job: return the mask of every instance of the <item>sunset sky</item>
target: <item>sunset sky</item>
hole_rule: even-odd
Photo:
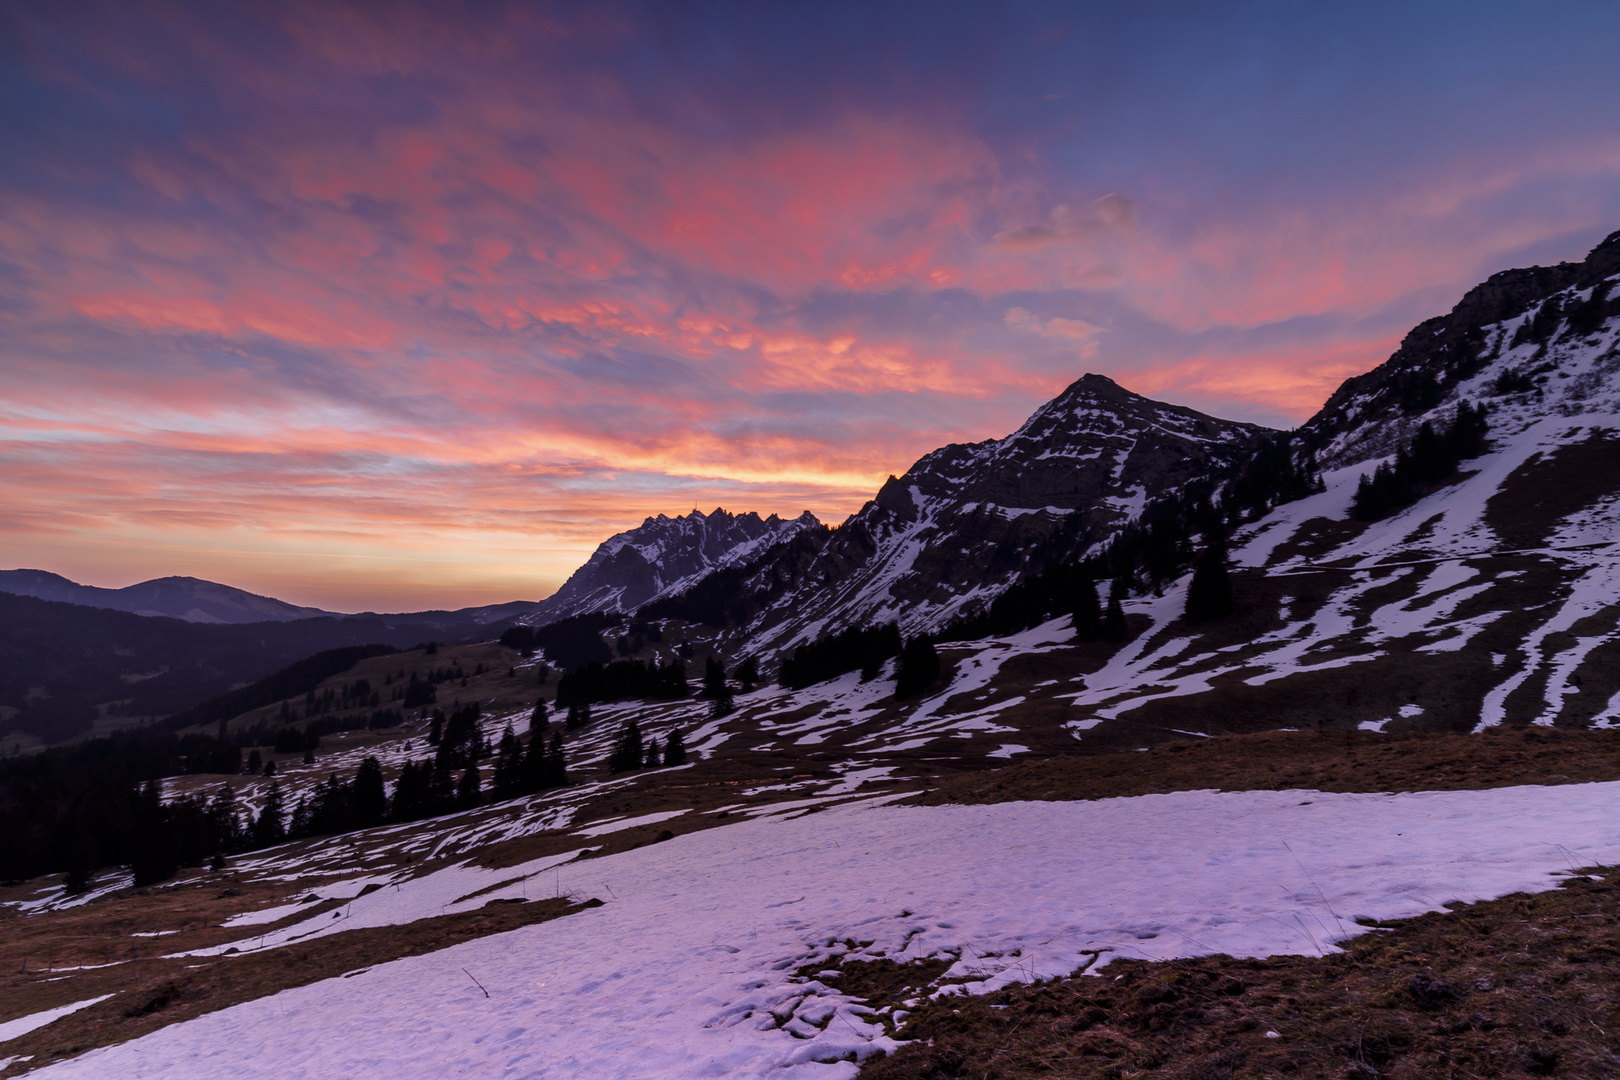
[[[1620,223],[1620,4],[675,4],[18,3],[0,0],[0,568],[37,567],[103,586],[184,573],[335,610],[453,607],[547,595],[606,537],[653,514],[715,508],[841,519],[920,455],[947,442],[1000,437],[1084,371],[1103,372],[1132,390],[1229,417],[1288,427],[1309,416],[1341,380],[1382,362],[1406,330],[1497,269],[1579,257]]]

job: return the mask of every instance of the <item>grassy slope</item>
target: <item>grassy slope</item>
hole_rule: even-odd
[[[943,997],[921,1007],[907,1019],[900,1036],[914,1040],[891,1058],[867,1064],[861,1080],[971,1077],[984,1080],[1045,1077],[1113,1079],[1128,1077],[1245,1078],[1276,1077],[1456,1078],[1536,1076],[1613,1077],[1620,1072],[1620,873],[1612,869],[1570,879],[1559,889],[1535,895],[1519,894],[1398,922],[1351,940],[1336,955],[1245,960],[1214,956],[1156,964],[1121,959],[1099,974],[1020,985],[979,998]]]

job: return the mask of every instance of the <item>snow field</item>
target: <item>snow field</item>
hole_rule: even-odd
[[[375,1077],[408,1080],[462,1076],[555,1078],[852,1077],[856,1059],[894,1045],[881,1018],[799,969],[826,971],[846,957],[947,958],[967,993],[1067,972],[1117,957],[1157,959],[1217,952],[1239,955],[1315,954],[1360,931],[1356,917],[1388,919],[1515,891],[1541,889],[1583,865],[1620,862],[1619,783],[1395,795],[1188,792],[1076,803],[1012,803],[983,806],[896,807],[865,799],[802,817],[752,819],[616,855],[566,863],[545,874],[565,895],[606,901],[601,907],[233,1007],[38,1072],[49,1079]],[[413,889],[448,893],[434,875],[385,890],[405,906]]]

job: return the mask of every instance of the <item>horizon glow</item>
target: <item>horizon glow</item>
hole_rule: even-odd
[[[18,4],[0,12],[0,568],[34,567],[107,588],[177,573],[338,611],[452,608],[549,594],[612,533],[699,507],[840,521],[920,456],[944,444],[1004,436],[1081,374],[1096,370],[1134,391],[1227,417],[1288,428],[1307,418],[1343,380],[1385,360],[1407,330],[1498,269],[1578,258],[1620,224],[1620,77],[1608,55],[1620,18],[1612,5],[1367,5],[1339,12],[1241,4],[947,6],[562,4]]]

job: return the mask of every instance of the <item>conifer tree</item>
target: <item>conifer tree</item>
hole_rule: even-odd
[[[672,730],[667,736],[663,754],[663,763],[665,767],[683,765],[686,760],[686,751],[682,732],[678,728]]]
[[[255,747],[249,753],[244,770],[247,775],[255,775],[260,772],[263,764],[259,749]]]
[[[447,812],[453,808],[455,800],[455,785],[449,763],[444,757],[436,757],[432,764],[427,792],[428,798],[428,805],[425,816],[434,816]]]
[[[586,726],[590,723],[591,715],[589,703],[583,702],[575,702],[570,704],[565,722],[565,729],[570,731],[577,730]]]
[[[644,758],[643,741],[638,722],[633,717],[628,722],[609,760],[610,773],[617,773],[641,769]]]
[[[1197,624],[1225,617],[1234,611],[1233,590],[1227,567],[1224,545],[1218,542],[1210,542],[1199,557],[1188,588],[1184,618],[1190,624]]]
[[[530,723],[531,729],[542,728],[548,723],[549,715],[547,700],[542,697],[537,699],[531,714]]]
[[[648,741],[645,752],[643,767],[650,769],[660,767],[662,758],[661,749],[656,738],[652,738]]]
[[[481,804],[481,782],[480,771],[475,761],[464,770],[456,791],[456,807],[462,810],[473,809]]]
[[[353,784],[353,803],[356,826],[363,828],[381,823],[387,813],[387,801],[384,780],[380,764],[375,756],[366,756],[357,770]]]
[[[231,786],[227,783],[220,786],[208,808],[210,830],[215,840],[216,851],[223,853],[237,850],[245,840],[247,831],[243,826],[240,809]]]
[[[527,796],[546,787],[546,778],[551,767],[546,759],[546,732],[531,732],[528,738],[528,750],[523,757],[523,763],[518,770],[517,791]]]
[[[744,693],[752,692],[756,685],[761,681],[757,657],[750,656],[738,667],[735,673],[735,677],[741,685]]]
[[[1122,580],[1116,579],[1111,588],[1103,623],[1103,634],[1106,639],[1113,641],[1122,641],[1127,633],[1127,626],[1122,604],[1122,600],[1126,587]]]
[[[524,793],[523,746],[508,726],[501,740],[494,768],[493,791],[496,799],[506,799]],[[543,740],[544,730],[532,733],[531,741],[538,739]]]
[[[1080,641],[1094,641],[1103,637],[1103,623],[1101,607],[1095,581],[1088,576],[1082,574],[1076,585],[1073,612],[1073,624]]]
[[[289,822],[287,831],[290,838],[309,835],[311,831],[311,814],[307,798],[300,797]]]
[[[565,786],[567,782],[567,774],[561,733],[554,733],[551,739],[549,753],[547,757],[547,774],[548,786],[555,787]]]
[[[709,656],[706,661],[701,697],[706,700],[716,700],[727,693],[726,671],[716,656]]]
[[[131,808],[129,823],[130,865],[135,884],[143,885],[165,880],[173,875],[178,868],[173,831],[170,826],[170,814],[162,804],[160,784],[152,780],[144,786],[137,795]]]
[[[267,793],[265,802],[254,824],[252,838],[256,847],[270,846],[282,842],[286,837],[283,800],[283,795],[278,781],[273,781]]]
[[[926,635],[919,635],[906,643],[901,652],[896,671],[896,684],[895,695],[897,699],[905,699],[917,695],[937,681],[940,673],[940,661],[934,645]]]

